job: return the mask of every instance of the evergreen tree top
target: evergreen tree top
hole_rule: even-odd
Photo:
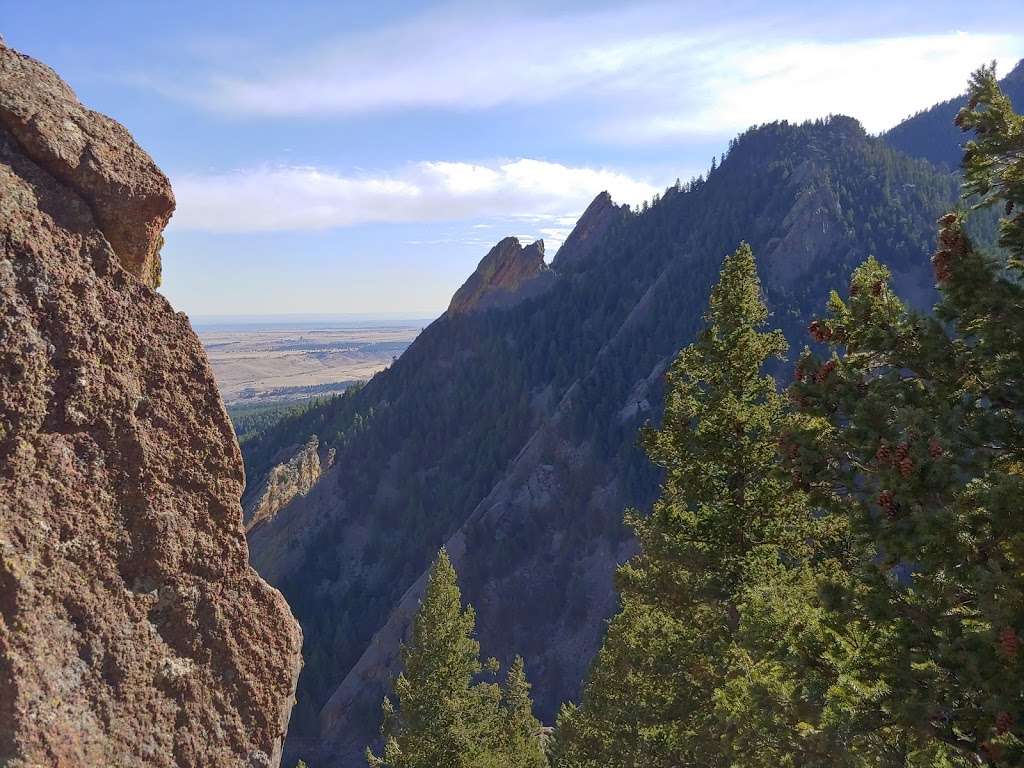
[[[1015,113],[1011,101],[999,87],[994,63],[977,69],[970,79],[968,104],[957,115],[956,122],[964,131],[974,131],[974,138],[967,144],[963,162],[965,194],[979,196],[978,207],[1004,203],[1005,217],[1000,224],[1000,244],[1010,252],[1009,266],[1017,270],[1024,270],[1024,116]]]

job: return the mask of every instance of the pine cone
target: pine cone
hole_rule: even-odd
[[[832,333],[829,327],[816,319],[809,325],[808,330],[813,339],[818,342],[825,342],[831,339]]]
[[[1001,735],[1006,733],[1013,728],[1014,722],[1012,715],[1005,711],[1001,711],[996,718],[995,725],[997,734]]]
[[[827,360],[815,374],[814,378],[816,383],[822,383],[829,377],[836,367],[836,364],[834,360]]]
[[[1004,657],[1008,660],[1014,659],[1019,651],[1020,645],[1020,640],[1015,630],[1011,627],[1006,627],[1001,630],[999,637],[999,645],[1000,651]]]
[[[905,479],[909,478],[913,474],[914,464],[910,456],[904,456],[898,463],[898,470],[901,476]]]
[[[875,455],[875,459],[877,463],[882,464],[888,463],[891,459],[891,450],[883,441],[878,448]]]
[[[933,255],[932,260],[934,271],[937,281],[942,282],[948,281],[952,276],[950,264],[951,262],[951,255],[949,250],[944,249],[937,252]]]
[[[883,490],[878,497],[878,504],[890,519],[895,516],[896,511],[895,500],[895,496],[893,492],[889,490]]]
[[[929,442],[928,448],[929,454],[932,458],[937,459],[944,455],[944,450],[941,443],[938,438],[933,436]]]

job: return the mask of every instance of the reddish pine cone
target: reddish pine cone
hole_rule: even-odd
[[[825,325],[815,319],[808,328],[809,333],[816,342],[823,342],[828,341],[831,337],[831,330]]]
[[[836,364],[834,360],[827,360],[815,374],[814,378],[817,383],[822,383],[829,377],[836,367]]]
[[[897,468],[901,476],[906,479],[910,477],[913,472],[914,466],[912,459],[908,456],[904,456],[897,464]]]
[[[1014,723],[1012,715],[1005,711],[1001,711],[996,718],[995,725],[997,734],[1001,735],[1006,733],[1012,729]]]
[[[797,382],[803,382],[805,378],[805,373],[802,361],[795,366],[794,372],[794,380]]]
[[[932,437],[929,442],[928,448],[929,454],[932,458],[940,458],[945,453],[941,443],[937,437]]]
[[[894,517],[896,509],[895,504],[895,496],[893,492],[889,490],[883,490],[878,497],[878,504],[889,517]]]
[[[882,442],[879,446],[876,452],[875,457],[876,462],[880,464],[888,463],[891,459],[891,451],[889,447],[886,443]]]
[[[904,442],[898,445],[895,452],[895,461],[898,463],[902,461],[909,456],[910,447],[908,443]]]
[[[879,296],[882,292],[884,286],[881,281],[876,281],[872,286],[872,294],[875,296]]]
[[[1001,630],[999,637],[999,646],[1001,654],[1008,660],[1014,659],[1019,651],[1020,645],[1020,640],[1015,630],[1011,627],[1006,627]]]

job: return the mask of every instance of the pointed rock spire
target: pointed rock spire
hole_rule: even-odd
[[[551,284],[555,276],[544,261],[544,242],[539,240],[524,248],[516,237],[506,237],[494,246],[483,258],[474,272],[453,296],[448,311],[450,315],[485,309],[511,306],[524,299],[538,294]]]
[[[612,222],[629,209],[626,205],[617,206],[607,191],[601,191],[583,213],[573,230],[558,251],[552,264],[556,271],[566,268],[572,268],[584,262],[598,244]]]

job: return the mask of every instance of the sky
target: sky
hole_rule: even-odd
[[[699,175],[736,134],[757,123],[848,113],[874,134],[963,89],[970,71],[994,59],[1005,73],[1024,53],[1024,2],[799,3],[795,2],[463,2],[261,2],[254,0],[107,2],[0,0],[0,31],[9,45],[46,62],[68,81],[85,104],[122,121],[170,178],[178,201],[163,250],[164,293],[176,308],[194,316],[287,313],[436,316],[490,247],[506,235],[545,240],[549,260],[591,198],[607,189],[616,201],[637,205],[675,181]]]

